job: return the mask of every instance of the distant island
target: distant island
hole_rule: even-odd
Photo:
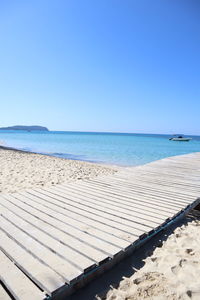
[[[17,126],[1,127],[0,126],[0,130],[18,130],[33,131],[49,131],[48,128],[41,126],[33,125],[35,126],[31,126],[15,125]]]

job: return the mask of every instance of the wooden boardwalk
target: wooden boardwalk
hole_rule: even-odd
[[[22,300],[43,299],[50,296],[61,299],[62,295],[68,294],[108,268],[138,247],[149,238],[178,218],[182,216],[199,203],[200,189],[200,153],[196,153],[168,158],[133,168],[125,168],[114,175],[101,177],[95,179],[63,184],[48,188],[30,190],[12,194],[0,194],[0,278],[2,285],[0,285],[0,300],[13,298]]]

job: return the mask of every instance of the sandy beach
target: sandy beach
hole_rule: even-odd
[[[76,180],[93,178],[99,175],[113,174],[118,168],[111,167],[85,162],[65,159],[44,155],[37,154],[15,150],[4,148],[6,147],[0,147],[0,192],[12,193],[21,190],[32,188],[37,188],[46,186],[50,186],[63,183],[69,181],[74,181]]]
[[[186,224],[176,228],[174,232],[159,247],[155,248],[153,254],[145,259],[144,260],[145,265],[139,270],[135,272],[131,277],[122,279],[117,288],[112,288],[102,296],[97,296],[96,299],[100,300],[144,300],[148,299],[153,300],[199,300],[200,298],[200,246],[200,213],[195,212],[195,216],[190,217]]]

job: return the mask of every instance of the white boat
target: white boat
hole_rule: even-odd
[[[191,138],[181,136],[177,136],[177,137],[170,138],[169,140],[176,141],[189,141],[193,139]]]

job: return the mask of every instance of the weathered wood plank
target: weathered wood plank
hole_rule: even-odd
[[[78,193],[78,190],[81,196],[83,190],[87,196],[93,199],[98,199],[100,198],[96,195],[100,195],[102,200],[110,201],[114,206],[118,203],[123,204],[127,207],[131,209],[132,206],[133,211],[138,208],[143,211],[145,210],[149,213],[150,212],[157,213],[157,205],[159,204],[150,198],[146,198],[142,194],[142,199],[145,200],[141,202],[141,194],[134,195],[126,189],[120,191],[116,188],[110,185],[108,186],[102,186],[95,182],[82,181],[79,185],[61,185],[66,189],[76,190],[76,193]],[[173,206],[174,208],[170,205],[163,205],[165,206],[160,205],[161,209],[161,216],[164,216],[168,215],[176,210],[181,207],[181,205]],[[164,202],[160,199],[161,203]]]
[[[128,182],[128,180],[120,180],[120,181],[116,179],[114,180],[110,180],[110,178],[107,182],[114,186],[115,188],[120,189],[128,189],[132,192],[133,191],[138,191],[138,192],[151,195],[155,197],[156,196],[162,199],[169,199],[169,201],[172,197],[181,203],[185,203],[188,199],[192,199],[197,195],[192,195],[185,193],[180,193],[177,187],[177,192],[174,191],[172,187],[171,188],[171,192],[170,189],[166,188],[161,189],[159,185],[147,185],[140,183]]]
[[[136,184],[132,183],[132,184],[127,181],[123,183],[115,181],[109,181],[110,185],[110,189],[118,191],[120,193],[126,192],[130,194],[131,193],[134,197],[134,194],[145,195],[154,199],[158,201],[163,202],[167,204],[171,203],[173,204],[174,199],[176,203],[175,205],[185,204],[186,203],[194,198],[194,196],[188,195],[181,195],[177,193],[170,192],[166,192],[163,188],[163,192],[159,189],[161,188],[154,187],[156,188],[143,186],[140,184]]]
[[[28,299],[33,300],[38,299],[42,299],[46,296],[45,295],[30,279],[9,259],[0,249],[0,279],[5,285],[15,299],[22,300],[26,300]],[[11,299],[7,293],[5,291],[1,285],[0,286],[0,299],[2,300]]]
[[[48,249],[34,239],[23,231],[21,230],[12,223],[5,219],[6,218],[1,217],[1,228],[9,237],[11,239],[17,244],[37,259],[50,268],[55,272],[61,277],[62,277],[65,282],[70,283],[80,276],[82,272],[74,266]],[[5,245],[2,245],[3,250]]]
[[[119,189],[117,185],[115,187],[115,185],[107,187],[99,187],[96,181],[91,181],[93,182],[87,182],[91,185],[95,185],[95,189],[102,194],[106,195],[106,197],[113,197],[113,199],[117,198],[121,200],[125,198],[126,200],[135,204],[136,203],[141,203],[141,207],[143,202],[144,204],[145,202],[145,206],[150,207],[157,208],[159,204],[159,206],[161,211],[167,212],[169,213],[173,213],[174,209],[179,209],[184,205],[181,203],[179,203],[179,199],[177,200],[172,198],[166,199],[168,198],[158,197],[151,195],[146,192],[142,191],[137,191],[136,189],[128,190],[126,187]],[[175,200],[176,204],[173,204]],[[187,200],[186,205],[188,202]]]
[[[21,218],[17,216],[13,213],[4,207],[0,205],[0,209],[2,216],[6,218],[9,222],[14,223],[19,229],[23,231],[29,236],[33,238],[45,247],[53,252],[58,255],[65,260],[69,261],[71,265],[72,264],[76,266],[75,267],[83,272],[88,269],[95,265],[95,262],[88,258],[82,255],[68,247],[67,247],[51,237],[36,227],[25,221]]]
[[[0,229],[0,239],[1,243],[0,248],[10,259],[14,261],[17,266],[21,269],[39,286],[46,292],[47,292],[50,296],[52,292],[65,284],[64,280],[55,272],[41,262],[16,243],[15,241],[10,238]]]
[[[141,224],[141,228],[143,231],[142,224],[146,229],[146,225],[152,226],[156,226],[156,224],[160,224],[159,220],[156,219],[150,216],[149,217],[141,215],[140,213],[134,212],[134,216],[133,216],[127,212],[124,212],[119,210],[115,210],[114,207],[109,207],[103,204],[98,204],[89,202],[85,196],[83,201],[80,200],[82,199],[78,196],[74,196],[74,192],[69,193],[65,190],[58,188],[54,188],[56,189],[51,190],[51,194],[54,199],[62,199],[66,206],[71,204],[71,203],[79,209],[82,210],[82,209],[87,210],[87,212],[99,215],[104,216],[113,220],[115,220],[121,223],[121,219],[123,219],[122,223],[132,227],[133,225],[132,221],[133,222],[137,222]],[[44,191],[47,192],[47,190]]]
[[[67,211],[70,211],[70,216],[72,216],[71,213],[73,213],[77,214],[76,218],[79,218],[82,216],[84,216],[95,221],[99,221],[99,228],[101,228],[101,224],[105,224],[109,226],[118,230],[124,231],[135,236],[137,236],[143,232],[145,226],[146,229],[151,228],[154,226],[148,224],[144,226],[143,224],[136,220],[137,221],[133,224],[132,222],[122,218],[116,215],[112,215],[106,212],[100,211],[96,209],[88,208],[86,205],[85,209],[81,207],[81,205],[72,204],[67,205],[67,203],[62,205],[64,206]],[[54,206],[56,205],[50,204],[50,201],[53,202],[60,196],[58,195],[54,195],[53,198],[45,195],[40,197],[40,203],[43,203],[47,209],[50,209],[60,215],[61,213],[63,217],[68,218],[68,214],[57,205],[57,207]],[[36,196],[36,191],[34,191],[29,193],[33,194],[35,194],[35,196],[39,197],[39,193],[38,192]],[[44,202],[44,197],[48,201]],[[74,218],[72,222],[75,222],[76,219],[74,221]],[[63,199],[63,197],[60,198]]]
[[[90,258],[96,262],[97,264],[103,262],[107,257],[107,255],[97,250],[76,238],[72,236],[67,232],[63,229],[63,223],[62,228],[58,226],[61,224],[58,222],[54,222],[53,219],[49,219],[42,220],[43,215],[37,212],[37,210],[31,210],[25,205],[21,204],[21,207],[16,206],[12,201],[9,201],[2,197],[0,197],[0,201],[2,205],[21,218],[26,221],[43,231],[65,245],[79,252],[85,256]],[[49,220],[53,222],[48,223]]]
[[[62,214],[60,214],[52,210],[50,210],[43,206],[28,198],[27,196],[15,194],[15,196],[14,200],[19,200],[18,202],[19,206],[23,207],[23,200],[25,205],[25,206],[28,210],[29,211],[35,213],[35,215],[41,217],[41,219],[67,232],[71,235],[97,249],[102,251],[108,255],[108,256],[112,257],[119,253],[122,249],[118,247],[108,243],[95,237],[91,235],[86,233],[83,231],[72,226],[71,225],[70,223],[65,222],[66,218],[67,217]],[[9,198],[12,199],[12,198],[9,194]],[[6,195],[7,200],[8,199],[8,195]],[[86,231],[86,227],[85,225],[85,229]]]
[[[12,299],[7,292],[0,283],[0,299],[3,300],[11,300]]]
[[[127,214],[132,216],[134,212],[136,217],[139,212],[141,217],[141,209],[137,209],[137,207],[131,208],[127,203],[124,205],[120,205],[119,201],[114,201],[102,194],[98,192],[98,193],[93,189],[91,190],[84,186],[73,185],[73,187],[71,184],[70,188],[66,186],[56,187],[55,189],[51,189],[52,193],[56,188],[56,191],[62,191],[64,194],[67,193],[71,195],[75,196],[84,203],[86,202],[92,204],[97,204],[102,207],[105,207],[105,211],[107,208],[110,209]],[[169,215],[167,214],[162,214],[162,213],[158,216],[159,215],[155,211],[150,211],[147,209],[143,209],[142,213],[142,217],[148,220],[154,220],[159,223],[163,221],[163,219]]]
[[[154,176],[156,175],[151,176],[139,175],[139,173],[137,177],[132,177],[127,179],[126,177],[117,177],[114,179],[118,181],[117,182],[121,181],[129,183],[142,185],[140,184],[144,182],[147,186],[156,185],[158,185],[162,183],[165,184],[169,184],[165,186],[167,192],[167,186],[169,191],[170,188],[170,192],[175,190],[179,195],[179,193],[182,194],[186,192],[187,190],[192,192],[194,190],[195,192],[199,190],[200,190],[199,185],[198,187],[198,182],[199,178],[196,182],[192,181],[191,180],[191,184],[188,180],[179,179],[178,181],[177,177],[174,181],[173,177],[161,176]],[[184,185],[185,189],[181,189],[181,185],[179,188],[180,183],[182,185]],[[173,188],[175,187],[176,189]]]

